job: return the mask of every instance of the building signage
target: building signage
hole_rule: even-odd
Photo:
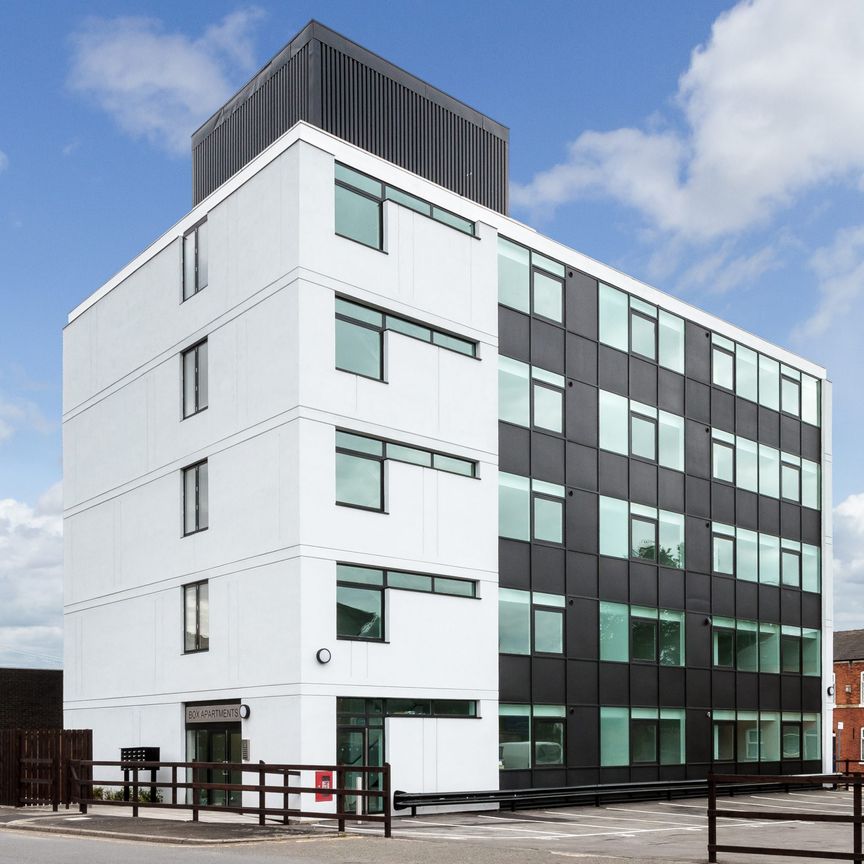
[[[239,722],[241,718],[241,704],[201,704],[199,705],[187,705],[185,709],[185,724],[228,722]]]

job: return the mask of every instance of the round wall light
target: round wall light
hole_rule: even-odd
[[[326,648],[320,648],[316,653],[316,658],[320,664],[326,664],[330,662],[332,656],[330,650]]]
[[[245,704],[241,704],[239,708],[239,716],[243,719],[248,719],[250,715],[251,711],[249,706]]]

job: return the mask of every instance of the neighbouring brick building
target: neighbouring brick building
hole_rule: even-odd
[[[864,687],[864,629],[834,632],[833,641],[834,650],[835,706],[833,714],[833,725],[835,740],[835,764],[840,771],[846,768],[845,761],[849,760],[848,770],[864,773]]]
[[[0,729],[46,729],[63,727],[63,670],[38,669],[0,668]]]

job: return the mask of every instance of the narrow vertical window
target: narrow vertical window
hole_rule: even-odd
[[[735,372],[736,394],[754,402],[758,402],[758,374],[757,353],[739,344],[736,348],[736,368]]]
[[[712,568],[714,573],[734,575],[735,571],[735,528],[730,526],[714,523],[713,528],[713,564]]]
[[[201,411],[208,407],[208,344],[206,339],[184,351],[182,355],[183,417],[188,417]]]
[[[684,374],[684,320],[675,315],[660,309],[659,314],[658,349],[658,360],[660,365],[680,373]]]
[[[712,341],[712,383],[730,390],[735,390],[735,343],[714,333]]]
[[[801,410],[801,372],[785,365],[781,365],[781,410],[796,417],[800,416]]]
[[[630,297],[630,325],[631,351],[652,360],[657,360],[657,308],[636,298]]]
[[[208,464],[205,460],[185,468],[182,473],[183,481],[184,536],[207,529],[209,523],[208,492]]]
[[[775,410],[780,410],[779,375],[779,362],[763,355],[759,355],[759,403],[765,407]]]
[[[183,300],[187,300],[207,286],[209,277],[207,230],[207,224],[206,219],[184,235],[182,248],[183,262]]]
[[[630,405],[630,455],[648,460],[653,462],[657,462],[657,409],[631,400]]]
[[[499,653],[527,655],[531,653],[531,619],[530,592],[513,589],[499,588]]]
[[[498,237],[498,297],[499,303],[526,313],[530,313],[530,287],[531,279],[529,250],[502,237]]]
[[[631,503],[630,508],[630,557],[655,562],[657,561],[657,509]]]
[[[354,240],[379,251],[382,247],[382,184],[376,180],[337,163],[335,170],[335,234]]]
[[[383,593],[384,575],[381,570],[355,567],[339,564],[337,568],[337,639],[349,639],[375,641],[383,641],[384,602]]]
[[[526,427],[530,426],[530,368],[528,364],[504,356],[499,354],[498,390],[499,396],[499,420]]]
[[[384,506],[383,477],[383,443],[379,440],[353,435],[343,432],[336,432],[336,470],[335,474],[336,504],[383,512]]]
[[[628,295],[610,286],[601,283],[599,287],[599,341],[627,353],[629,347],[628,330]]]
[[[785,453],[781,453],[781,498],[799,503],[801,499],[801,461],[800,457]]]
[[[717,429],[712,431],[712,475],[713,479],[735,484],[735,436]]]
[[[380,312],[337,298],[336,305],[335,336],[335,366],[339,370],[361,375],[377,380],[383,380],[383,317]]]
[[[200,651],[205,651],[209,649],[209,594],[208,581],[183,586],[184,612],[184,653],[190,653]]]

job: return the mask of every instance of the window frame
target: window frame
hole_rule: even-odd
[[[385,344],[383,336],[384,329],[348,316],[336,310],[334,318],[335,321],[341,321],[347,324],[361,328],[367,329],[378,334],[379,344],[379,373],[377,377],[351,369],[347,369],[338,365],[338,361],[335,358],[335,341],[334,344],[334,366],[336,370],[366,378],[368,380],[372,380],[387,383],[384,375],[385,365]],[[338,340],[338,336],[334,337]]]
[[[208,264],[208,282],[200,286],[199,235],[199,229],[207,223],[208,219],[206,215],[182,234],[180,247],[181,253],[181,305],[204,290],[209,284],[209,261]],[[187,293],[186,274],[186,239],[194,234],[194,289],[191,293]]]
[[[338,497],[338,490],[336,490],[336,462],[335,455],[342,455],[377,462],[379,466],[378,484],[379,488],[379,506],[377,507],[341,501],[336,496],[335,501],[336,506],[362,510],[367,512],[386,513],[385,485],[385,467],[386,459],[385,455],[377,456],[373,454],[359,452],[342,447],[336,444],[334,454],[334,490]]]
[[[348,641],[385,643],[387,641],[386,624],[387,612],[385,590],[384,584],[380,586],[367,583],[354,582],[338,578],[338,569],[336,582],[337,592],[336,641]],[[367,590],[371,593],[375,591],[379,596],[380,618],[380,636],[350,636],[339,633],[338,618],[338,594],[340,586],[356,590]]]
[[[715,530],[716,523],[712,522],[711,537],[711,575],[728,576],[732,578],[736,578],[737,568],[737,535],[734,531],[730,534]],[[725,541],[731,543],[732,549],[731,556],[732,568],[731,572],[726,572],[715,568],[717,557],[715,553],[715,547],[718,540]]]
[[[200,517],[201,504],[200,495],[200,467],[208,465],[208,459],[204,458],[181,468],[182,526],[182,536],[185,537],[200,533],[209,529],[209,499],[207,503],[207,524],[202,527]],[[187,502],[186,497],[186,478],[187,472],[195,470],[195,529],[186,531],[186,525]],[[209,466],[207,488],[209,497]]]
[[[735,351],[727,348],[716,341],[712,339],[711,350],[711,385],[717,387],[726,392],[736,394],[736,374],[737,372]],[[730,359],[731,370],[732,386],[728,387],[724,384],[717,382],[715,375],[715,354],[719,352]]]
[[[737,488],[737,448],[736,443],[731,443],[721,438],[712,435],[711,444],[712,445],[711,454],[712,482],[716,482]],[[719,448],[731,452],[731,467],[732,479],[728,480],[717,476],[715,472],[715,448]]]
[[[634,410],[633,406],[633,400],[629,400],[628,411],[628,441],[629,458],[656,465],[660,465],[659,460],[659,423],[657,416],[651,416],[639,410]],[[641,454],[635,453],[633,448],[634,438],[634,432],[633,425],[635,419],[653,426],[653,457],[647,457]]]
[[[552,273],[545,268],[534,263],[534,254],[544,258],[529,248],[530,299],[530,315],[540,320],[560,326],[564,325],[565,312],[566,278]],[[537,273],[550,280],[560,283],[560,303],[559,308],[560,318],[552,318],[536,311],[535,296],[535,277]]]
[[[533,364],[526,364],[529,368],[529,393],[530,429],[560,438],[566,437],[566,414],[565,389],[543,379],[534,377],[533,372],[534,368]],[[535,386],[561,396],[561,430],[556,430],[536,424],[535,399]]]
[[[629,721],[630,766],[660,765],[660,725],[659,710],[656,718],[633,717],[631,707]],[[635,739],[634,730],[638,728],[647,728],[653,726],[654,736],[654,748],[655,758],[652,760],[641,760],[637,761],[634,757],[635,747]]]
[[[339,232],[336,228],[336,216],[334,203],[334,232],[335,236],[352,241],[359,245],[376,251],[385,252],[384,245],[384,218],[383,197],[377,197],[367,191],[351,185],[337,177],[334,170],[334,185],[373,202],[377,205],[378,211],[377,217],[378,223],[378,245],[373,245]],[[380,184],[383,192],[383,183],[374,178],[349,166],[344,166]]]
[[[628,515],[628,535],[629,558],[633,560],[647,562],[659,565],[659,557],[658,553],[659,541],[659,513],[657,517],[651,517],[639,512],[634,513],[631,504]],[[636,554],[636,550],[633,547],[633,523],[635,519],[647,525],[652,523],[654,527],[654,543],[653,545],[654,555],[653,559],[646,558]]]
[[[627,294],[628,298],[628,329],[629,353],[634,356],[647,360],[658,365],[658,354],[659,324],[657,316],[652,316],[648,313],[638,308],[634,308],[632,295]],[[633,321],[634,317],[638,317],[651,324],[654,330],[653,347],[654,351],[653,356],[642,353],[634,349],[633,332]]]
[[[200,616],[201,606],[200,588],[207,585],[208,619],[209,624],[209,579],[183,584],[181,594],[181,600],[183,608],[183,654],[195,654],[209,651],[209,644],[210,640],[209,627],[206,637],[202,637]],[[189,631],[187,626],[188,620],[187,594],[190,589],[195,589],[195,636],[196,648],[186,648],[186,636]],[[206,638],[207,644],[202,646],[201,642],[202,638]]]
[[[207,352],[207,361],[209,365],[209,352],[208,337],[205,337],[187,348],[180,353],[181,367],[181,420],[187,419],[203,412],[209,407],[209,384],[208,388],[208,399],[207,404],[201,406],[199,397],[200,385],[199,349],[204,345],[208,345]],[[194,379],[195,409],[186,414],[186,366],[185,359],[193,350],[195,354]],[[204,373],[209,375],[209,369]]]

